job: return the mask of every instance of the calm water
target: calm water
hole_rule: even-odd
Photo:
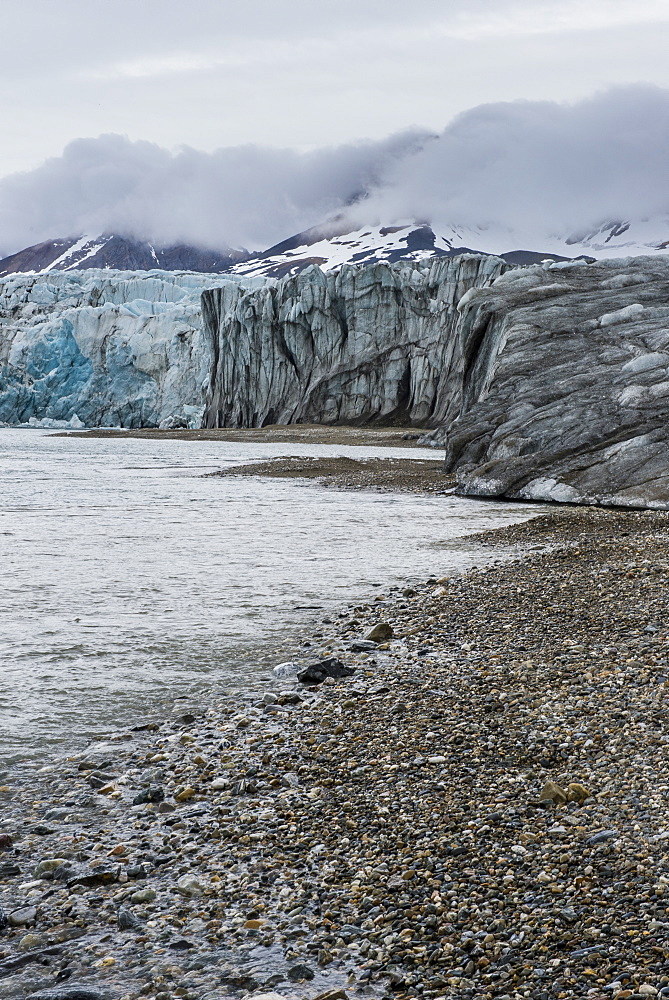
[[[267,674],[280,644],[345,604],[371,597],[374,583],[386,586],[443,572],[481,559],[455,539],[483,529],[529,518],[538,508],[441,497],[412,497],[325,490],[306,482],[239,478],[205,478],[205,474],[231,463],[280,455],[320,455],[436,457],[432,451],[307,445],[66,438],[39,431],[0,430],[0,680],[0,761],[44,758],[56,744],[70,744],[138,721],[178,695],[196,696],[211,688],[235,688]]]

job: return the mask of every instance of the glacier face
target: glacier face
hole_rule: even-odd
[[[202,328],[200,298],[202,289],[221,282],[221,277],[185,272],[133,272],[90,270],[78,272],[53,272],[40,276],[13,275],[0,280],[0,422],[12,424],[58,421],[79,421],[88,426],[152,427],[168,421],[179,426],[200,426],[212,364],[211,345]]]
[[[430,427],[449,420],[451,405],[450,375],[457,368],[455,327],[459,321],[458,302],[471,289],[488,285],[508,267],[502,259],[486,256],[464,255],[453,258],[443,257],[413,264],[374,264],[363,267],[345,266],[325,274],[318,266],[254,289],[228,283],[203,293],[203,318],[215,351],[205,426],[253,427],[300,422],[334,423],[401,422]]]
[[[669,508],[669,257],[559,263],[514,269],[497,257],[466,255],[420,262],[347,266],[326,273],[316,267],[284,279],[233,278],[182,272],[53,272],[39,276],[17,275],[0,280],[0,421],[9,424],[62,421],[77,426],[261,426],[271,423],[313,422],[332,423],[400,422],[435,428],[427,437],[446,451],[446,470],[455,472],[463,494]]]
[[[68,423],[107,427],[198,426],[205,406],[209,426],[254,426],[268,423],[406,420],[421,425],[434,425],[448,419],[448,376],[453,367],[453,330],[459,298],[471,288],[489,283],[507,267],[498,258],[466,256],[406,264],[347,267],[325,274],[317,267],[293,278],[224,277],[186,272],[53,271],[42,275],[13,275],[0,280],[0,423]],[[203,327],[200,299],[202,291],[206,322]]]
[[[669,256],[555,263],[512,269],[498,258],[462,256],[408,266],[379,264],[324,273],[316,268],[252,291],[231,285],[203,292],[203,315],[213,343],[212,383],[205,419],[208,426],[261,426],[267,423],[400,421],[438,428],[426,438],[446,448],[446,471],[456,472],[461,492],[469,495],[669,508]]]

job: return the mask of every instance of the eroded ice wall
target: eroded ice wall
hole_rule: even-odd
[[[212,364],[210,344],[202,329],[200,299],[202,289],[221,282],[221,277],[187,272],[130,272],[91,270],[80,272],[52,272],[45,275],[14,275],[0,280],[0,422],[14,424],[41,421],[79,421],[88,426],[152,427],[168,420],[182,426],[200,426]]]
[[[317,266],[252,291],[229,283],[203,293],[203,314],[214,352],[211,391],[205,417],[206,426],[258,426],[304,422],[330,423],[401,422],[430,427],[451,419],[452,374],[458,370],[457,303],[470,289],[488,285],[508,267],[499,257],[467,255],[459,257],[434,259],[419,265],[376,264],[365,267],[346,266],[324,274]]]

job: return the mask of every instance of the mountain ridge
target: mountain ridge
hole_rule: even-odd
[[[561,261],[666,253],[669,248],[669,219],[628,221],[612,220],[570,234],[545,236],[493,226],[482,227],[450,226],[436,228],[425,221],[405,220],[386,225],[363,226],[350,215],[341,214],[256,253],[223,245],[220,250],[204,249],[184,243],[161,246],[156,243],[111,233],[45,240],[0,260],[0,277],[18,273],[43,274],[53,270],[71,271],[88,269],[193,271],[197,273],[278,278],[297,273],[314,264],[327,271],[345,264],[391,263],[473,253],[500,257],[508,263],[523,266],[548,260]]]
[[[36,244],[0,260],[0,277],[18,273],[42,274],[54,270],[83,270],[94,269],[135,270],[139,271],[157,269],[170,271],[187,270],[203,273],[226,273],[231,266],[250,256],[247,251],[228,248],[218,251],[197,248],[184,243],[162,246],[143,240],[135,240],[115,234],[103,234],[99,236],[87,235],[49,240]]]

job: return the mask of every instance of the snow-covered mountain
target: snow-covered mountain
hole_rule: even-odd
[[[557,261],[578,258],[624,257],[669,252],[669,218],[639,221],[634,223],[613,220],[583,231],[562,235],[538,234],[519,228],[511,230],[496,226],[447,226],[439,228],[407,221],[387,226],[361,227],[342,216],[328,223],[310,229],[230,267],[233,274],[281,277],[297,273],[313,263],[327,271],[346,263],[396,262],[403,259],[416,261],[439,256],[457,256],[464,253],[494,254],[512,264],[527,265],[550,259]]]
[[[609,220],[599,225],[561,234],[536,233],[520,227],[512,229],[499,226],[435,226],[406,220],[383,226],[362,226],[351,217],[341,215],[321,225],[300,233],[257,254],[222,246],[221,251],[203,250],[185,244],[163,247],[117,235],[87,236],[50,240],[25,249],[0,261],[0,277],[15,273],[43,274],[53,270],[68,271],[91,269],[194,271],[201,273],[278,277],[298,273],[314,263],[327,271],[344,264],[425,260],[432,257],[455,256],[470,252],[496,255],[513,264],[522,265],[537,263],[545,259],[566,260],[582,257],[598,258],[635,256],[669,252],[669,217],[635,221]]]
[[[230,273],[245,275],[281,277],[300,272],[310,265],[317,264],[326,272],[343,264],[365,264],[384,261],[390,263],[402,260],[420,261],[428,258],[444,256],[452,257],[467,253],[488,253],[487,249],[479,247],[473,239],[468,243],[457,230],[453,229],[446,234],[438,234],[427,224],[406,223],[389,226],[353,228],[340,218],[329,224],[312,228],[272,247],[263,253],[231,266]],[[559,260],[569,258],[562,254],[528,251],[498,254],[512,263],[526,264],[539,262],[547,257]]]
[[[248,257],[249,253],[225,248],[219,252],[200,249],[184,244],[161,247],[146,241],[139,241],[113,234],[106,234],[99,236],[83,236],[49,240],[27,248],[0,261],[0,277],[15,273],[27,273],[42,274],[53,270],[66,271],[97,269],[131,270],[148,271],[156,268],[169,271],[185,270],[203,273],[223,273],[233,265]]]
[[[442,228],[440,232],[451,242],[460,242],[484,252],[501,256],[513,263],[526,263],[521,257],[529,252],[533,256],[573,259],[579,257],[591,257],[595,259],[662,254],[669,252],[669,216],[658,216],[651,219],[608,219],[597,224],[555,233],[535,231],[521,225],[512,228],[493,225],[485,226],[458,226]]]

